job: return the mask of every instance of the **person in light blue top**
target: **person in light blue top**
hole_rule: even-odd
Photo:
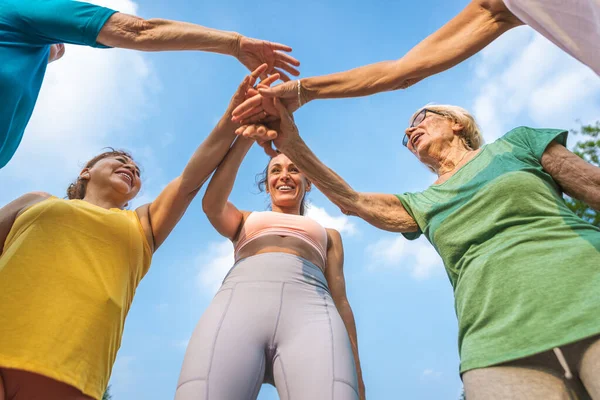
[[[144,19],[88,3],[69,0],[0,0],[0,128],[0,168],[4,167],[14,155],[23,137],[23,133],[32,114],[48,64],[61,58],[65,51],[64,43],[89,46],[101,48],[116,47],[146,51],[191,50],[209,51],[233,56],[252,71],[265,62],[269,65],[267,73],[278,72],[284,81],[290,79],[284,71],[296,76],[300,73],[293,67],[299,65],[298,61],[284,52],[292,51],[289,46],[245,37],[237,33],[217,30],[189,23],[159,19]]]

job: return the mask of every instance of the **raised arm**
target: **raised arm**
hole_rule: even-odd
[[[260,105],[264,97],[268,98],[277,97],[282,99],[287,108],[292,111],[314,99],[340,98],[366,96],[381,92],[406,88],[425,78],[455,66],[478,52],[508,30],[522,24],[505,6],[503,0],[472,0],[462,11],[447,23],[415,46],[400,59],[376,63],[346,71],[322,76],[302,78],[299,92],[297,81],[287,82],[269,89],[260,90],[260,95],[253,96],[234,111],[234,118],[239,121],[267,108]]]
[[[169,183],[153,202],[139,207],[136,211],[139,216],[149,241],[155,250],[161,245],[178,222],[201,187],[225,156],[235,138],[234,132],[236,127],[231,121],[231,112],[243,99],[247,90],[266,69],[267,65],[263,65],[245,78],[234,95],[225,113],[214,129],[196,150],[186,166],[182,174]],[[268,78],[268,82],[278,79],[277,74]]]
[[[32,192],[24,195],[11,202],[0,209],[0,256],[2,255],[6,239],[17,217],[25,210],[33,205],[46,199],[51,196],[47,193],[43,192]]]
[[[327,259],[327,263],[325,271],[325,276],[334,302],[347,330],[352,348],[358,380],[359,398],[365,400],[365,391],[358,351],[357,334],[355,319],[346,294],[345,280],[343,271],[344,255],[342,240],[338,231],[331,229],[327,229],[328,242]]]
[[[287,73],[297,76],[299,72],[294,67],[299,65],[299,61],[284,52],[292,51],[290,47],[282,44],[249,38],[234,32],[223,31],[189,23],[156,18],[146,19],[118,12],[111,9],[80,1],[66,0],[9,0],[0,2],[0,25],[4,21],[18,30],[19,34],[10,39],[30,44],[42,45],[64,43],[76,44],[97,47],[114,47],[146,51],[192,50],[212,52],[234,56],[251,71],[266,63],[268,67],[265,73],[280,72],[283,80],[289,80]]]
[[[586,203],[595,210],[600,211],[600,168],[589,163],[567,149],[562,145],[556,142],[552,142],[546,149],[542,156],[541,161],[542,166],[570,197],[577,199]]]
[[[237,33],[218,30],[190,23],[161,19],[146,19],[121,13],[112,15],[99,33],[97,42],[107,46],[147,51],[195,50],[219,53],[234,56],[251,71],[264,63],[268,64],[267,73],[278,72],[283,80],[290,80],[286,72],[296,76],[300,74],[294,67],[300,64],[296,59],[282,52],[288,52],[292,50],[289,46],[277,43],[254,39],[245,37]]]
[[[281,120],[274,123],[279,125],[270,125],[271,131],[264,133],[258,125],[243,126],[236,130],[237,134],[255,138],[259,142],[276,136],[273,142],[310,180],[317,188],[346,214],[358,216],[372,225],[384,230],[396,232],[414,232],[418,230],[418,226],[414,220],[407,212],[402,204],[396,196],[389,194],[365,193],[357,192],[335,172],[322,163],[320,159],[313,153],[300,136],[291,115],[281,103],[276,100],[275,104],[278,110]]]
[[[203,210],[211,223],[220,234],[234,241],[236,238],[244,216],[243,212],[238,210],[233,204],[228,201],[240,164],[250,148],[253,144],[253,140],[240,136],[236,140],[224,159],[215,172],[208,186],[202,202]]]

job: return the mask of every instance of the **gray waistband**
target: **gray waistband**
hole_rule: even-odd
[[[276,252],[271,253],[265,253],[248,257],[236,262],[224,279],[222,283],[231,282],[266,281],[283,282],[288,282],[321,286],[328,290],[327,282],[322,270],[315,264],[301,257],[286,253]]]

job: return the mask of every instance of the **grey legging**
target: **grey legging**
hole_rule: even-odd
[[[256,399],[262,383],[274,383],[282,400],[358,400],[356,370],[348,334],[330,295],[326,280],[320,268],[299,257],[283,253],[267,253],[246,258],[235,264],[200,320],[190,340],[184,360],[175,397],[176,400],[244,400]]]

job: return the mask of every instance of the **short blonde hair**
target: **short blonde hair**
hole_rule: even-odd
[[[461,107],[452,105],[443,105],[429,104],[418,109],[411,118],[409,123],[412,123],[417,114],[424,109],[427,109],[438,112],[460,124],[464,127],[460,134],[460,138],[462,139],[466,146],[474,150],[480,148],[483,143],[483,137],[479,127],[473,116],[465,109]]]

